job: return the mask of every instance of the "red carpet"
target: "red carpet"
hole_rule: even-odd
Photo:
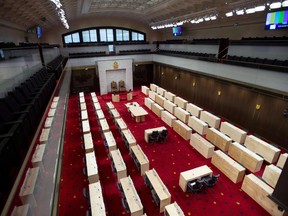
[[[155,168],[163,182],[165,183],[172,197],[172,202],[176,201],[183,210],[185,215],[270,215],[240,189],[242,183],[234,184],[223,174],[210,163],[211,159],[206,159],[189,145],[189,141],[185,141],[168,126],[158,117],[144,106],[144,95],[138,90],[136,90],[134,100],[138,102],[149,113],[144,123],[136,123],[128,112],[124,104],[125,100],[118,103],[114,103],[114,105],[142,148],[150,161],[150,169]],[[85,153],[81,147],[82,143],[82,132],[80,131],[79,104],[78,95],[72,95],[69,100],[63,159],[62,175],[60,193],[59,215],[85,215],[89,203],[83,195],[83,187],[89,188],[87,178],[83,173],[84,164],[82,160]],[[109,158],[100,133],[95,113],[93,109],[90,94],[86,93],[85,95],[91,130],[98,167],[100,181],[102,186],[107,215],[128,215],[122,206],[120,193],[116,185],[117,179],[111,168],[111,162]],[[125,145],[119,133],[106,109],[106,98],[98,97],[99,102],[107,120],[127,167],[127,174],[131,176],[147,215],[159,215],[159,209],[156,205],[149,190],[131,158]],[[207,189],[202,193],[197,194],[185,193],[182,191],[178,184],[180,172],[188,170],[200,166],[206,164],[212,169],[214,173],[220,173],[221,175],[215,187]],[[151,127],[166,126],[169,132],[166,142],[158,144],[147,144],[144,139],[144,130]],[[261,171],[255,175],[262,175],[264,164]]]

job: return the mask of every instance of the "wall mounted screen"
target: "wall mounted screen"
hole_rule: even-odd
[[[288,28],[288,10],[280,10],[282,11],[278,11],[267,13],[265,27],[266,30],[273,30],[277,29]]]

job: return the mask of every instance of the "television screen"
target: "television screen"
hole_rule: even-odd
[[[182,35],[182,26],[175,26],[177,27],[173,27],[173,28],[172,31],[173,29],[173,34],[174,36],[178,36]]]
[[[38,39],[42,37],[42,27],[41,26],[37,26],[36,31],[37,37]]]
[[[283,10],[279,11],[276,11],[267,13],[266,20],[265,29],[267,30],[271,30],[284,28],[288,28],[288,10]]]

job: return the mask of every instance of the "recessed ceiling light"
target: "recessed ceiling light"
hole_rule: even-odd
[[[277,9],[281,7],[281,2],[274,2],[270,4],[270,9]]]

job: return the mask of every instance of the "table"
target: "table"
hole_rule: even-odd
[[[160,127],[147,129],[144,131],[144,138],[147,143],[148,143],[150,133],[151,135],[153,131],[157,131],[160,132],[164,130],[167,130],[167,128],[163,126]]]
[[[232,139],[227,136],[216,129],[214,128],[208,128],[206,136],[207,141],[208,140],[220,149],[224,151],[228,151],[230,145],[232,141]]]
[[[42,163],[44,152],[45,152],[46,144],[40,144],[42,145],[37,145],[33,155],[31,161],[33,167],[40,167],[42,171],[43,169],[44,171],[43,161]]]
[[[147,170],[149,170],[149,161],[147,157],[144,153],[139,145],[133,145],[135,146],[131,146],[130,154],[134,161],[138,169],[139,170],[140,170],[141,175],[144,175]]]
[[[161,112],[164,111],[164,108],[159,105],[160,104],[154,103],[151,105],[151,110],[159,117],[161,117]]]
[[[188,126],[189,126],[194,130],[201,135],[205,135],[207,132],[208,128],[208,124],[194,116],[190,116],[188,120]]]
[[[145,116],[149,114],[140,106],[137,106],[137,104],[140,105],[136,102],[132,102],[134,103],[132,104],[137,103],[136,105],[129,104],[125,104],[128,109],[131,113],[132,116],[135,117],[137,123],[140,122],[144,122],[145,120]]]
[[[177,97],[174,98],[174,103],[179,107],[185,110],[186,108],[186,104],[187,106],[188,101],[183,99],[183,98],[177,96]]]
[[[200,118],[203,121],[207,123],[208,123],[208,125],[214,128],[218,129],[220,125],[220,118],[206,111],[201,111]]]
[[[165,92],[165,98],[173,103],[174,101],[174,99],[176,95],[170,92]]]
[[[149,88],[145,86],[141,86],[141,92],[146,95],[150,94],[149,93]]]
[[[101,107],[99,103],[98,102],[94,102],[94,104],[93,102],[94,108],[97,112],[97,110],[101,110]]]
[[[100,181],[90,184],[89,185],[89,194],[90,200],[91,212],[92,216],[106,216],[106,213],[104,201],[102,193],[102,189],[100,183]]]
[[[94,151],[94,149],[92,137],[91,132],[87,132],[89,133],[85,133],[83,136],[84,140],[84,145],[86,153],[88,153]]]
[[[110,129],[106,119],[104,119],[106,118],[102,119],[99,121],[101,129],[103,133],[106,132],[110,131]]]
[[[32,214],[32,212],[31,212],[29,204],[24,204],[26,205],[16,206],[14,207],[12,212],[11,215],[12,216],[31,216]]]
[[[130,150],[131,146],[137,145],[136,144],[136,140],[133,135],[129,129],[125,130],[122,131],[122,136],[125,142],[125,144]]]
[[[179,134],[180,136],[186,140],[189,140],[190,138],[191,132],[192,134],[192,129],[185,124],[183,122],[179,120],[175,120],[173,123],[173,130]]]
[[[120,179],[126,177],[127,177],[127,171],[126,166],[119,149],[115,149],[117,150],[110,151],[111,158],[113,162],[113,165],[115,168],[118,180],[119,183],[120,181]]]
[[[58,103],[59,102],[53,101],[55,102],[52,102],[50,107],[54,109],[57,107]]]
[[[279,158],[277,164],[278,167],[283,168],[285,164],[288,157],[288,153],[282,153]]]
[[[272,164],[269,165],[266,165],[265,169],[263,173],[262,178],[266,182],[272,187],[275,188],[277,184],[277,183],[282,171],[283,170],[278,167]]]
[[[37,204],[36,200],[34,196],[36,182],[40,172],[40,168],[39,167],[35,167],[33,168],[28,168],[24,181],[19,193],[19,196],[22,202],[22,204],[29,204],[33,207],[37,206]]]
[[[82,123],[82,128],[83,134],[88,133],[90,132],[90,128],[89,121],[87,120],[83,120]]]
[[[245,140],[247,134],[248,133],[243,130],[235,126],[228,122],[222,122],[220,127],[220,131],[225,134],[232,138],[232,140],[233,140],[241,144],[243,144]]]
[[[84,92],[79,92],[79,97],[84,97]]]
[[[190,113],[185,110],[179,107],[176,107],[174,110],[174,115],[180,120],[184,123],[186,123],[188,120]]]
[[[174,114],[174,111],[177,106],[172,102],[168,100],[164,101],[164,107],[166,110],[172,114]]]
[[[107,101],[106,106],[107,111],[110,111],[115,108],[112,102],[108,102]]]
[[[158,86],[155,84],[151,83],[150,85],[150,89],[155,92],[157,91]]]
[[[184,192],[188,191],[187,190],[187,184],[191,181],[199,179],[200,181],[203,177],[210,176],[211,178],[212,174],[212,170],[206,165],[204,165],[199,167],[186,171],[180,173],[179,181],[179,185]]]
[[[81,112],[83,110],[87,110],[86,103],[82,103],[81,102],[80,107]]]
[[[83,103],[85,103],[85,97],[83,96],[84,97],[80,97],[79,100],[80,104]]]
[[[164,107],[164,101],[166,101],[166,99],[162,96],[157,94],[156,96],[155,94],[155,102],[161,106]]]
[[[164,210],[165,206],[171,203],[171,195],[164,183],[162,181],[155,169],[150,169],[152,170],[146,171],[146,178],[147,178],[149,186],[152,186],[152,189],[150,190],[154,190],[158,198],[157,201],[159,198],[160,203],[158,203],[160,208],[160,213],[164,212]]]
[[[146,97],[144,100],[144,102],[145,106],[151,110],[153,102],[154,104],[155,102],[151,99]]]
[[[98,120],[104,119],[105,117],[103,112],[100,108],[99,110],[96,110],[96,113]]]
[[[98,167],[96,161],[96,159],[94,151],[85,154],[86,159],[86,163],[87,173],[88,180],[90,184],[93,183],[97,182],[99,179],[98,171]]]
[[[200,117],[201,110],[202,112],[203,110],[203,109],[191,103],[188,103],[186,107],[186,111],[190,113],[192,115],[198,118]]]
[[[42,132],[40,136],[39,141],[40,143],[44,143],[48,141],[48,139],[50,132],[50,128],[45,128],[41,130],[43,131]]]
[[[55,118],[51,117],[47,117],[44,125],[44,128],[50,128],[52,126],[53,120]]]
[[[98,100],[96,96],[92,96],[92,99],[93,103],[98,103]]]
[[[190,140],[190,145],[194,147],[201,155],[208,159],[209,158],[211,158],[214,152],[214,148],[216,147],[204,138],[198,134],[196,133],[192,134],[191,133]]]
[[[119,102],[120,100],[120,95],[118,94],[112,94],[112,102]]]
[[[132,216],[141,216],[143,213],[143,206],[141,202],[140,198],[136,190],[133,182],[130,177],[129,175],[128,177],[127,177],[120,179],[120,184],[122,188],[124,196],[125,196],[127,203],[129,207],[130,212]]]
[[[108,149],[110,153],[112,150],[116,150],[117,148],[116,142],[113,135],[111,131],[107,131],[109,132],[105,132],[104,135],[107,146],[106,146]]]
[[[115,119],[120,118],[120,114],[119,113],[116,109],[112,109],[111,111],[110,109],[110,112],[114,120],[117,120]]]
[[[165,211],[164,215],[167,216],[185,216],[182,210],[178,204],[176,203],[178,202],[175,202],[166,206],[165,207]]]
[[[88,114],[87,110],[83,110],[82,112],[81,110],[81,120],[88,120]]]
[[[151,98],[154,102],[155,101],[156,93],[153,91],[149,91],[149,95],[148,93],[150,100]]]
[[[167,111],[162,111],[161,114],[161,120],[171,127],[173,127],[173,123],[176,119],[177,121],[177,118]]]
[[[157,90],[157,94],[162,95],[160,96],[164,96],[166,91],[166,90],[160,87],[158,87]]]
[[[54,117],[56,110],[57,109],[53,109],[51,107],[48,113],[48,117]]]
[[[117,118],[115,121],[115,123],[117,127],[120,131],[120,132],[126,129],[127,129],[127,125],[126,124],[122,118]]]

